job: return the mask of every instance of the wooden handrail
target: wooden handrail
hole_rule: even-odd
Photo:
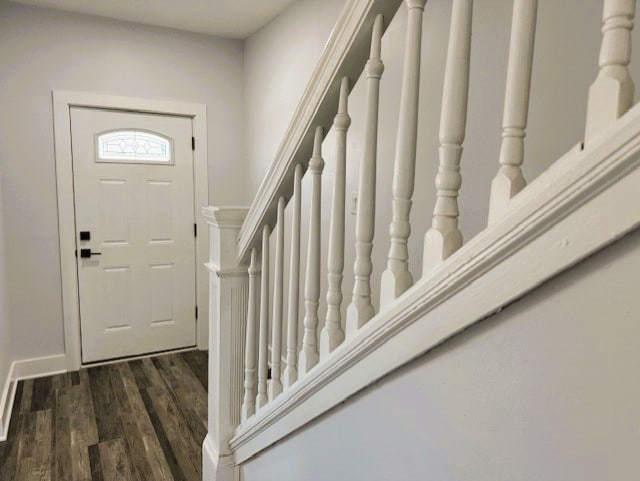
[[[369,55],[371,28],[377,14],[383,14],[385,20],[383,29],[387,27],[403,0],[347,0],[293,116],[275,157],[255,196],[239,235],[237,265],[248,263],[251,248],[260,247],[262,226],[266,224],[274,225],[279,197],[289,200],[292,194],[294,170],[297,164],[301,164],[306,172],[312,149],[315,127],[319,125],[329,129],[337,112],[340,85],[342,77],[349,77],[351,89],[362,72]]]

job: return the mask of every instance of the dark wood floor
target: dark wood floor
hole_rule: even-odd
[[[7,441],[0,444],[0,481],[153,481],[170,480],[201,481],[201,445],[206,433],[207,413],[207,353],[193,351],[97,367],[39,379],[22,381],[18,385]]]

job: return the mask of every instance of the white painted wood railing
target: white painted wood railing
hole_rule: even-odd
[[[242,347],[222,365],[213,366],[214,404],[232,392],[237,406],[228,405],[231,429],[217,432],[208,449],[216,456],[218,473],[255,454],[386,372],[428,348],[413,339],[406,353],[396,351],[388,366],[377,360],[358,372],[359,380],[348,385],[338,379],[347,378],[350,367],[400,333],[399,326],[414,322],[419,302],[422,310],[454,294],[456,282],[473,278],[472,273],[517,244],[521,230],[537,228],[539,212],[554,212],[553,188],[573,192],[575,180],[542,181],[536,192],[529,194],[522,172],[536,26],[537,0],[513,0],[513,7],[500,153],[491,189],[488,228],[463,246],[457,198],[465,175],[461,162],[465,135],[472,29],[473,0],[453,0],[442,100],[438,173],[435,179],[415,179],[423,12],[428,6],[426,0],[350,0],[342,14],[266,178],[248,212],[232,208],[236,221],[230,228],[222,210],[206,210],[214,229],[231,228],[233,235],[212,235],[212,265],[231,263],[231,271],[246,275],[241,305],[224,320],[218,310],[212,321],[231,323],[229,339],[217,337],[211,346],[241,340]],[[635,4],[634,0],[604,0],[603,31],[599,73],[589,92],[584,151],[580,146],[567,154],[566,164],[574,162],[573,177],[594,162],[602,162],[607,154],[599,151],[604,136],[622,143],[622,134],[611,135],[611,127],[618,122],[620,133],[633,130],[633,123],[618,120],[632,107],[633,85],[628,69]],[[372,278],[372,246],[374,241],[379,92],[384,70],[381,41],[386,27],[398,8],[407,8],[408,21],[393,178],[392,218],[388,237],[375,240],[389,246],[386,268],[379,279]],[[436,182],[436,201],[430,228],[425,235],[422,277],[414,287],[407,244],[412,232],[410,215],[414,186],[416,182]],[[345,248],[345,185],[348,169],[359,173],[357,218],[355,224],[355,264],[345,274],[353,276],[354,284],[344,320],[342,316]],[[363,72],[367,91],[362,158],[347,159],[347,135],[351,120],[348,105],[349,92]],[[335,169],[329,225],[322,225],[323,137],[332,126],[336,133]],[[301,279],[301,217],[307,215],[306,265]],[[302,207],[302,176],[310,175],[310,205]],[[379,283],[381,312],[376,312],[371,297],[371,282]],[[285,206],[292,202],[291,233],[285,232]],[[327,265],[327,292],[321,292],[321,262]],[[275,232],[275,257],[270,259],[270,233]],[[323,252],[322,229],[329,229],[327,252]],[[326,318],[319,319],[319,303],[326,298]],[[288,265],[288,296],[284,306],[285,271]],[[231,367],[244,374],[240,380],[229,374]],[[455,333],[453,328],[434,337],[439,339]],[[217,266],[215,283],[225,277]],[[301,415],[300,407],[309,401],[311,407]],[[287,238],[290,256],[285,259]],[[225,329],[212,329],[218,336]],[[300,315],[300,294],[304,314]]]

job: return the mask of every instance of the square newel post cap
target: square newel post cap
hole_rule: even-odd
[[[210,227],[210,245],[209,266],[218,271],[232,269],[236,268],[237,245],[238,237],[241,228],[248,211],[248,207],[230,206],[210,206],[203,207],[201,213],[208,223]]]
[[[239,231],[250,208],[239,206],[206,206],[202,208],[202,215],[206,218],[208,223],[222,229],[234,229]]]

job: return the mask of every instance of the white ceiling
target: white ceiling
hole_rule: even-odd
[[[245,38],[261,28],[295,0],[11,0],[18,3],[40,6],[62,10],[178,29],[232,38]]]

